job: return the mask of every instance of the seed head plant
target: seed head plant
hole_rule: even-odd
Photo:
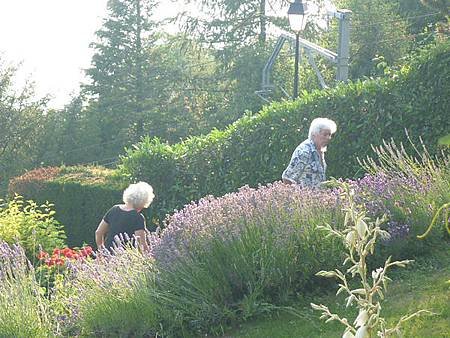
[[[335,236],[342,239],[347,250],[343,266],[350,265],[344,273],[337,269],[333,271],[320,271],[315,275],[331,278],[337,278],[339,282],[339,288],[336,295],[343,293],[347,294],[346,301],[346,308],[355,304],[360,313],[352,323],[346,318],[330,312],[328,306],[311,303],[312,308],[322,312],[321,318],[329,322],[335,320],[345,326],[342,338],[371,338],[375,333],[380,337],[390,337],[394,335],[400,335],[400,329],[403,323],[419,315],[430,312],[426,310],[420,310],[412,314],[402,316],[395,325],[389,328],[386,321],[381,314],[382,309],[380,301],[384,299],[387,283],[390,279],[387,275],[388,270],[393,266],[403,267],[412,262],[411,260],[393,261],[391,256],[385,261],[384,266],[380,267],[369,273],[366,261],[367,257],[374,253],[376,241],[380,238],[385,240],[390,234],[379,227],[387,220],[385,216],[372,221],[367,217],[365,209],[354,202],[354,192],[347,183],[337,182],[340,188],[343,201],[345,201],[343,210],[345,214],[343,231],[334,229],[329,225],[318,227],[327,232],[329,236]],[[346,274],[359,281],[357,288],[352,288],[349,283]]]

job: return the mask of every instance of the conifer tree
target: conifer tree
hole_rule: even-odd
[[[157,4],[156,0],[108,0],[108,16],[104,21],[103,25],[96,33],[97,40],[90,45],[95,51],[92,60],[92,65],[86,72],[90,82],[84,86],[84,92],[90,96],[90,111],[96,115],[102,131],[101,141],[106,144],[104,148],[106,154],[116,154],[121,151],[123,146],[131,141],[135,141],[144,134],[145,110],[151,104],[148,99],[152,95],[153,88],[149,74],[150,70],[147,51],[154,41],[154,32],[157,25],[151,18],[152,12]]]

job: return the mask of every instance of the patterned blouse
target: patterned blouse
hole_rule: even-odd
[[[282,178],[308,187],[318,187],[322,182],[326,180],[325,171],[326,173],[326,163],[324,158],[322,155],[322,163],[319,157],[320,156],[312,140],[308,139],[297,146],[297,147],[293,153],[289,164],[282,174]]]

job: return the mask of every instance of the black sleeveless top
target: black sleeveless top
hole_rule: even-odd
[[[115,241],[115,237],[121,234],[127,234],[130,240],[132,240],[134,235],[135,231],[140,230],[146,230],[145,220],[144,216],[140,213],[135,210],[126,211],[121,209],[119,205],[115,205],[106,213],[103,219],[109,225],[109,229],[107,235],[106,234],[105,246],[107,249],[112,248]],[[125,241],[126,236],[123,237]]]

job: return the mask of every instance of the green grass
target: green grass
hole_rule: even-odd
[[[430,258],[422,258],[416,261],[411,267],[404,269],[398,269],[388,274],[393,280],[388,286],[386,299],[382,304],[382,315],[391,324],[397,321],[402,315],[409,314],[421,309],[428,309],[436,314],[429,316],[424,316],[413,319],[404,325],[403,330],[404,337],[431,338],[450,337],[450,283],[450,252],[448,244]],[[342,296],[336,297],[333,291],[324,295],[304,297],[292,306],[299,312],[297,316],[285,310],[281,310],[276,314],[269,317],[259,318],[251,322],[245,323],[227,333],[224,337],[236,337],[256,338],[269,337],[273,338],[330,337],[341,337],[343,332],[343,326],[336,322],[327,323],[319,319],[320,312],[312,310],[309,305],[311,301],[329,306],[334,313],[343,314],[353,321],[356,316],[356,309],[346,309]]]

